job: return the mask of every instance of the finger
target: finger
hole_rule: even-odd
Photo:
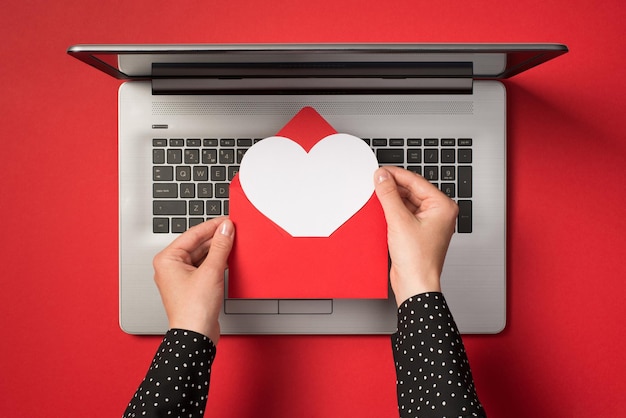
[[[218,226],[211,240],[211,244],[207,255],[199,269],[208,270],[213,272],[217,271],[221,274],[227,266],[227,260],[233,245],[235,232],[233,223],[228,219],[224,219]]]
[[[219,218],[215,218],[195,226],[189,229],[174,240],[167,248],[168,249],[181,250],[190,254],[195,252],[204,243],[211,239],[220,224],[224,221],[225,217],[221,217]]]
[[[456,203],[434,185],[423,177],[412,172],[396,167],[387,167],[395,179],[407,206],[412,213],[417,214],[432,209],[436,209],[450,215],[454,219],[458,212],[458,207]]]
[[[211,240],[209,240],[201,243],[199,247],[198,247],[189,254],[190,259],[190,263],[194,266],[199,266],[203,262],[207,255],[211,244]]]
[[[392,224],[404,217],[407,214],[408,210],[405,204],[399,188],[391,172],[386,168],[379,168],[375,173],[375,191],[383,209],[388,224]]]
[[[398,185],[398,190],[404,204],[410,212],[414,213],[415,212],[419,209],[419,201],[414,204],[411,200],[411,193],[406,188],[399,186]]]
[[[419,206],[422,201],[441,193],[436,186],[435,186],[423,177],[410,171],[402,169],[398,167],[391,166],[389,167],[385,167],[392,175],[398,187],[407,191],[407,195],[405,197],[417,206]]]

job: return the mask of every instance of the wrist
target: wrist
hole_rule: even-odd
[[[201,322],[180,321],[172,320],[169,324],[170,329],[179,329],[191,331],[195,333],[200,334],[211,340],[213,344],[217,346],[220,336],[220,332],[219,323],[211,324],[200,321]]]
[[[392,271],[390,276],[392,287],[397,305],[398,307],[408,299],[413,296],[423,293],[436,292],[441,292],[440,278],[439,274],[421,275],[417,274],[408,276],[403,276],[397,275]]]

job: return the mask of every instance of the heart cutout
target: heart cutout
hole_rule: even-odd
[[[247,151],[242,160],[238,176],[243,191],[250,202],[264,215],[294,237],[328,237],[364,206],[374,193],[373,174],[378,167],[377,159],[367,144],[361,139],[349,134],[337,133],[325,137],[317,142],[308,152],[300,145],[289,138],[278,136],[270,137],[258,142]]]

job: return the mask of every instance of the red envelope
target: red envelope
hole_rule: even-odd
[[[388,298],[388,258],[386,234],[386,223],[380,203],[374,193],[364,206],[328,237],[294,237],[257,210],[246,196],[236,175],[230,183],[229,206],[230,217],[236,227],[235,242],[229,261],[228,298],[306,299],[329,298]],[[313,109],[306,106],[276,135],[292,139],[308,152],[320,140],[337,132]]]

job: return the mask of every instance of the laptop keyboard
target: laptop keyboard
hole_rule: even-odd
[[[243,155],[259,139],[243,138],[154,138],[152,142],[153,180],[153,233],[181,233],[190,227],[211,218],[229,214],[229,183],[238,171]],[[472,233],[472,138],[365,138],[365,142],[371,147],[381,165],[395,165],[420,174],[457,202],[459,206],[457,233]]]

